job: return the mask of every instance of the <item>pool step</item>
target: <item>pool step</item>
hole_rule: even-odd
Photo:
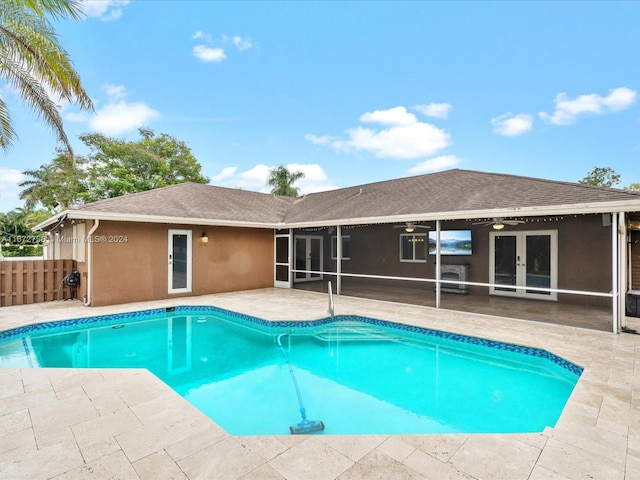
[[[324,342],[332,342],[336,341],[343,342],[380,341],[398,341],[402,339],[401,336],[381,331],[376,329],[358,328],[341,328],[337,329],[333,328],[316,332],[314,338]]]

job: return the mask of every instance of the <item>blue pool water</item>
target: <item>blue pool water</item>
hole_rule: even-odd
[[[309,419],[324,421],[327,434],[420,433],[480,433],[541,432],[546,426],[554,426],[583,369],[543,350],[519,346],[354,316],[310,322],[269,322],[211,307],[178,307],[173,311],[157,310],[36,325],[0,333],[0,367],[146,368],[233,435],[288,434],[290,425],[300,422],[299,406],[290,373],[276,340],[279,334],[296,376]]]

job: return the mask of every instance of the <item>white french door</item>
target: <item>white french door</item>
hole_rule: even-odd
[[[498,232],[490,232],[490,283],[497,285],[490,288],[490,294],[527,298],[551,300],[557,300],[557,292],[540,291],[533,288],[557,288],[557,230],[546,230],[544,231]],[[526,288],[509,288],[512,287],[532,287],[532,289]]]
[[[322,269],[323,261],[323,238],[315,236],[296,236],[294,252],[295,258],[295,270],[304,270],[300,272],[296,271],[294,277],[296,282],[300,282],[318,280],[322,279],[323,275],[319,273]]]
[[[168,232],[168,293],[187,293],[192,291],[192,232],[189,230],[176,230],[170,229]]]

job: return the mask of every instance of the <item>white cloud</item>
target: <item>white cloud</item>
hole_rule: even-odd
[[[193,47],[193,55],[204,62],[223,62],[227,57],[224,48],[219,46],[211,46],[215,42],[211,34],[201,31],[197,31],[192,35],[192,39],[199,40],[205,42]],[[224,45],[231,43],[241,52],[253,47],[253,42],[249,37],[235,36],[230,37],[224,34],[216,40],[216,43]]]
[[[64,119],[71,122],[78,123],[85,122],[88,120],[89,116],[87,113],[83,112],[69,112],[65,114],[64,115]]]
[[[420,163],[408,170],[409,173],[416,174],[434,172],[457,167],[461,161],[454,155],[445,155],[426,160]]]
[[[539,113],[540,118],[550,123],[557,125],[569,125],[575,123],[580,116],[589,115],[600,115],[606,113],[619,111],[627,108],[633,104],[637,97],[637,92],[626,87],[620,87],[615,89],[611,89],[606,97],[596,94],[589,94],[581,95],[574,99],[569,99],[566,93],[562,92],[557,95],[554,101],[555,105],[555,111],[551,114],[544,112]]]
[[[267,193],[271,190],[267,185],[267,181],[270,169],[276,167],[270,167],[264,164],[259,164],[245,171],[238,172],[236,167],[225,167],[220,174],[213,177],[212,179],[216,184],[232,188],[238,188]],[[314,164],[299,164],[293,163],[285,166],[292,172],[302,171],[306,177],[297,181],[295,185],[299,187],[302,194],[310,193],[329,190],[337,188],[327,183],[327,177],[321,166]]]
[[[160,113],[143,102],[133,102],[129,103],[124,100],[127,94],[125,87],[120,85],[106,84],[103,89],[109,97],[108,103],[104,107],[97,109],[94,116],[89,119],[89,125],[92,130],[97,131],[106,135],[119,135],[139,128],[145,125],[150,121],[159,117]]]
[[[293,163],[287,165],[287,169],[291,172],[296,172],[300,171],[304,174],[304,178],[298,181],[300,182],[311,183],[325,182],[327,179],[327,177],[321,166],[317,164],[299,164]]]
[[[246,171],[239,173],[236,178],[239,187],[254,190],[265,192],[268,191],[266,184],[268,178],[270,167],[264,164],[259,164]]]
[[[122,15],[123,11],[123,7],[129,4],[131,0],[80,0],[82,10],[88,18],[97,18],[104,21],[118,20]]]
[[[25,180],[24,175],[18,170],[5,167],[0,167],[0,198],[8,198],[17,197],[20,191],[19,183]]]
[[[217,48],[209,47],[205,45],[196,45],[193,49],[194,56],[201,60],[205,62],[221,62],[227,58],[222,48]]]
[[[203,31],[196,31],[192,37],[192,39],[201,39],[207,42],[212,42],[212,37],[210,34],[202,32]]]
[[[124,101],[117,102],[108,104],[104,107],[96,111],[96,115],[89,120],[89,126],[94,130],[102,133],[106,135],[119,135],[139,128],[145,125],[150,121],[161,116],[158,112],[142,102],[138,102],[128,103]]]
[[[106,93],[112,100],[116,100],[124,98],[127,94],[126,89],[123,85],[106,84],[102,88]]]
[[[240,52],[241,50],[241,52],[250,48],[254,45],[249,37],[245,38],[243,38],[240,36],[234,36],[232,39],[233,44],[237,47]]]
[[[533,116],[528,114],[518,114],[514,115],[511,113],[507,113],[491,119],[491,123],[493,124],[494,128],[493,132],[505,136],[518,136],[530,131],[533,126]]]
[[[333,147],[346,152],[365,151],[372,153],[379,158],[413,159],[431,155],[450,145],[449,134],[427,123],[416,123],[412,125],[394,127],[378,131],[359,127],[347,131],[349,139],[332,142]]]
[[[443,119],[447,118],[452,108],[452,105],[447,103],[432,103],[428,104],[416,105],[412,108],[426,116]]]
[[[219,174],[212,177],[212,180],[217,182],[222,181],[233,176],[237,170],[237,167],[225,167]]]
[[[369,152],[380,158],[413,159],[432,155],[451,144],[450,136],[447,132],[428,123],[420,121],[403,106],[387,109],[364,113],[360,118],[361,122],[381,124],[378,128],[374,127],[366,128],[360,126],[346,130],[348,139],[333,139],[328,136],[305,135],[306,139],[316,144],[328,144],[337,150],[349,153]]]
[[[322,136],[318,136],[311,134],[305,134],[304,138],[314,144],[319,145],[325,145],[336,139],[334,137],[327,135]]]
[[[406,110],[406,108],[402,106],[398,106],[387,110],[377,110],[373,112],[367,112],[360,117],[360,121],[364,123],[378,123],[382,125],[392,126],[407,125],[411,125],[417,123],[417,118]]]

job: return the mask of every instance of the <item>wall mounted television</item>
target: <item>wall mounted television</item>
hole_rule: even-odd
[[[472,241],[471,230],[445,230],[440,232],[440,251],[441,255],[472,255]],[[429,235],[429,254],[435,255],[436,251],[436,232],[430,230]]]

